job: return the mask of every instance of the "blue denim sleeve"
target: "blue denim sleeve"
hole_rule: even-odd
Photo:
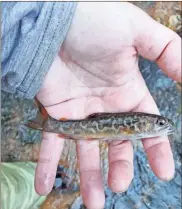
[[[75,12],[76,3],[72,2],[5,2],[1,4],[2,13],[1,26],[1,42],[2,46],[1,65],[1,88],[5,91],[16,94],[20,97],[24,98],[33,99],[37,92],[40,88],[44,78],[60,48],[65,38]]]

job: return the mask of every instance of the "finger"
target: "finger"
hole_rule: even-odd
[[[165,180],[170,180],[174,175],[174,164],[173,155],[171,150],[169,141],[167,136],[162,136],[164,137],[153,138],[143,139],[143,145],[149,161],[149,163],[154,172],[160,179]],[[159,114],[158,108],[157,107],[152,97],[149,92],[148,92],[141,103],[140,104],[135,110],[135,111],[142,112],[146,112],[155,114]]]
[[[168,28],[157,22],[150,17],[141,10],[140,9],[135,7],[135,11],[136,18],[132,19],[134,20],[135,34],[134,46],[136,47],[139,54],[145,58],[150,59],[148,60],[156,61],[159,66],[168,76],[177,81],[181,81],[182,68],[181,67],[181,40],[180,36]]]
[[[129,141],[122,141],[118,142],[111,142],[109,145],[109,154],[108,152],[109,158],[109,167],[108,184],[112,191],[115,192],[122,192],[126,191],[129,186],[129,185],[131,182],[134,174],[133,173],[133,150],[132,143]]]
[[[83,198],[85,205],[89,208],[99,209],[104,207],[104,203],[105,199],[103,186],[101,170],[100,164],[99,147],[98,141],[93,141],[87,142],[83,141],[79,141],[77,144],[77,152],[79,164],[80,176],[80,187]]]
[[[83,198],[84,204],[89,208],[94,208],[98,209],[103,208],[105,199],[101,173],[100,162],[99,149],[98,142],[85,142],[81,141],[77,143],[77,152],[79,164],[80,174],[80,181],[81,181],[80,185],[81,191]],[[96,100],[91,98],[89,99],[83,99],[85,98],[77,100],[77,99],[69,101],[68,102],[48,107],[47,110],[49,114],[54,116],[56,118],[58,114],[60,117],[76,119],[80,118],[80,119],[96,111],[102,110],[102,107],[100,103],[100,100],[96,101]]]
[[[40,150],[38,163],[36,168],[35,181],[35,188],[36,192],[40,195],[47,195],[52,189],[56,175],[57,167],[60,157],[62,150],[63,150],[64,140],[59,137],[55,134],[51,133],[47,133],[43,132],[42,140]]]

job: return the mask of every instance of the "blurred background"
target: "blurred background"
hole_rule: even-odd
[[[75,143],[67,140],[59,163],[55,184],[52,191],[47,197],[39,196],[34,192],[34,175],[40,144],[40,133],[23,126],[23,122],[33,117],[36,113],[36,107],[33,101],[27,100],[22,100],[13,95],[1,92],[1,99],[2,103],[1,110],[1,122],[2,126],[1,133],[1,139],[2,179],[2,209],[35,209],[39,208],[44,209],[84,209],[83,203],[79,191],[79,177],[75,157]],[[112,193],[112,191],[105,187],[106,202],[105,209],[181,209],[181,181],[182,175],[181,164],[182,160],[181,121],[181,85],[166,77],[161,71],[155,63],[140,58],[139,65],[148,87],[156,102],[161,112],[161,114],[172,119],[177,127],[177,132],[173,137],[171,144],[175,159],[176,173],[174,179],[169,182],[164,182],[155,177],[149,166],[144,152],[140,144],[135,144],[135,156],[134,160],[135,170],[135,176],[129,188],[126,192],[119,194]],[[138,6],[159,22],[170,28],[182,36],[181,13],[181,2],[131,2]],[[107,145],[104,143],[100,143],[103,173],[105,179],[107,179],[107,171],[108,167],[107,156]]]

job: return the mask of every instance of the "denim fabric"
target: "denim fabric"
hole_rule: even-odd
[[[1,63],[1,86],[2,90],[12,93],[16,93],[19,97],[33,99],[37,92],[40,88],[44,78],[60,48],[65,38],[72,20],[76,7],[76,3],[72,2],[3,2],[1,5],[2,14],[1,19],[1,42],[2,46]]]

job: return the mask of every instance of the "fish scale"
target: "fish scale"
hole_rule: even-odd
[[[95,113],[89,116],[84,119],[78,120],[57,120],[47,115],[42,114],[43,110],[42,112],[38,113],[34,120],[30,121],[26,124],[28,127],[46,132],[57,133],[60,137],[68,139],[77,140],[135,140],[145,138],[157,137],[160,136],[173,134],[175,130],[173,122],[169,119],[165,117],[158,115],[146,113],[137,112],[119,113]]]

